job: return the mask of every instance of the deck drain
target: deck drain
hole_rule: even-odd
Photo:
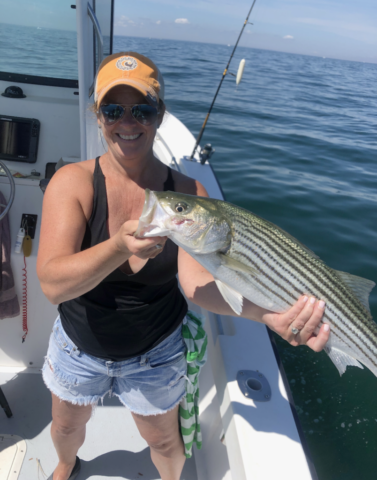
[[[237,381],[240,389],[244,396],[258,402],[268,402],[271,398],[271,388],[269,383],[265,376],[261,372],[257,371],[247,370],[242,370],[237,373]]]

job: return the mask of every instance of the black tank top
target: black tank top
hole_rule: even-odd
[[[116,361],[125,360],[143,354],[155,347],[176,329],[187,313],[187,304],[178,286],[176,275],[178,270],[177,265],[178,247],[168,239],[162,252],[155,259],[150,259],[139,272],[129,275],[122,272],[119,268],[112,272],[93,289],[80,297],[61,303],[58,308],[64,330],[81,351],[96,357]],[[92,214],[87,224],[81,250],[89,248],[109,239],[107,223],[108,213],[105,178],[103,174],[97,156],[93,178],[94,195]],[[168,177],[164,185],[164,191],[169,190],[174,191],[174,183],[170,167],[168,169]]]

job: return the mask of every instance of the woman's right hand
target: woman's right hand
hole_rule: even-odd
[[[138,226],[138,220],[129,220],[123,224],[117,233],[114,237],[118,250],[126,254],[133,255],[143,259],[154,258],[160,253],[161,253],[167,240],[167,237],[160,237],[138,238],[134,236]]]

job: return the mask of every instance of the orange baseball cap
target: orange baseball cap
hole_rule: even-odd
[[[146,98],[148,102],[154,105],[158,105],[160,99],[164,101],[164,83],[162,75],[157,66],[151,60],[144,56],[135,52],[121,52],[110,55],[102,61],[97,73],[94,92],[94,98],[97,105],[100,105],[102,100],[108,91],[118,85],[128,85],[140,91]]]

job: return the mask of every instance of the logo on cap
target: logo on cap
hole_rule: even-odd
[[[119,58],[116,64],[116,67],[121,70],[132,70],[136,68],[138,64],[137,63],[136,59],[135,59],[132,57],[127,56]]]

